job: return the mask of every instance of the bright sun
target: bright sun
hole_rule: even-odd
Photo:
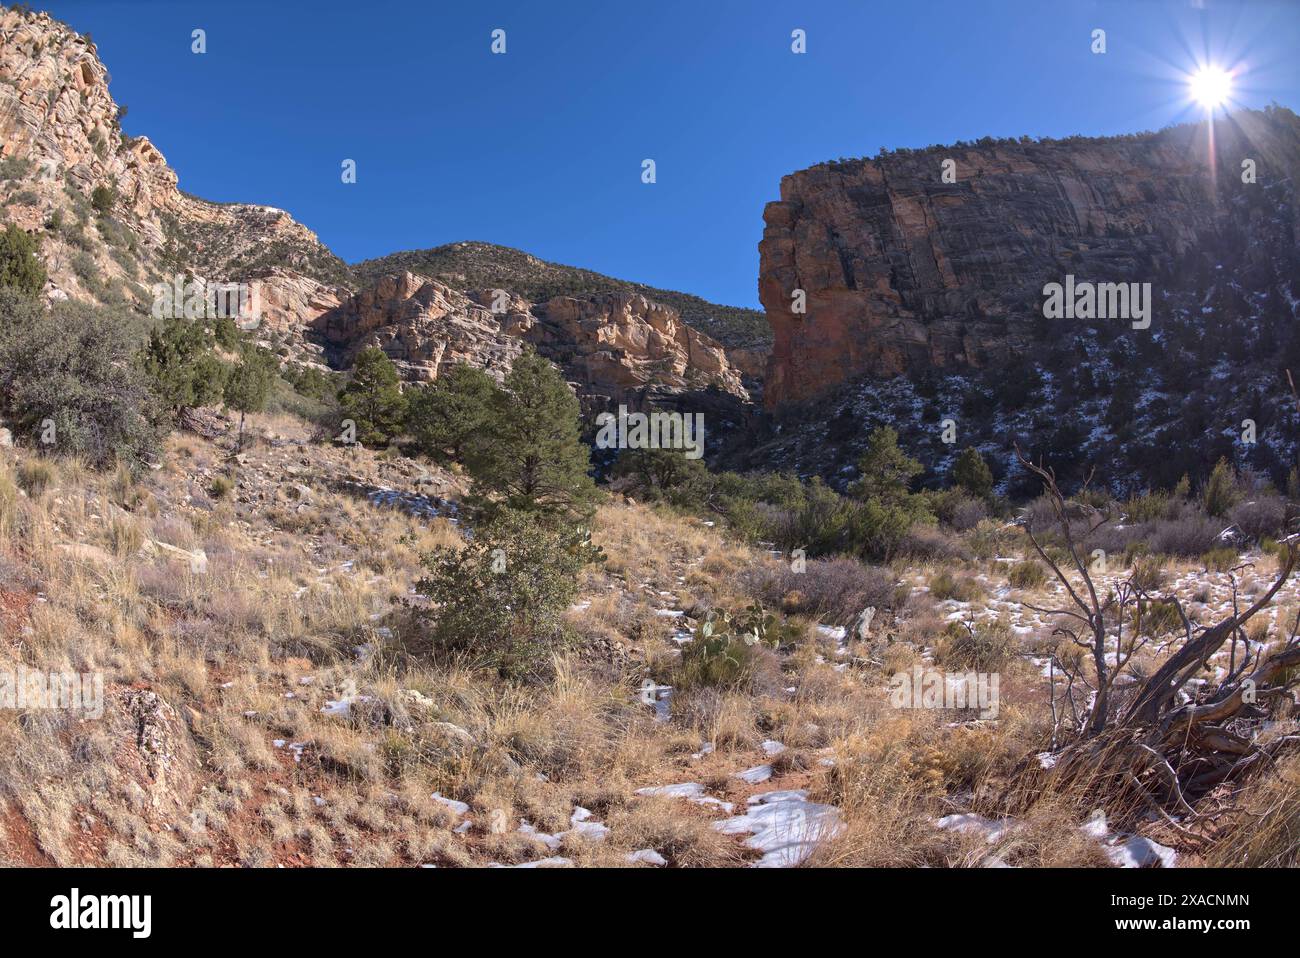
[[[1231,93],[1232,74],[1216,66],[1204,66],[1189,77],[1189,90],[1193,99],[1207,109],[1211,109],[1223,105]]]

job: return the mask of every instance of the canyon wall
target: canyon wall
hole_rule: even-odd
[[[1035,323],[1042,321],[1043,285],[1072,273],[1079,282],[1150,282],[1217,237],[1225,204],[1242,189],[1243,159],[1290,175],[1300,155],[1294,124],[1274,122],[1266,112],[1241,111],[1214,123],[1214,151],[1203,122],[1132,136],[1054,141],[1005,140],[891,153],[875,159],[826,163],[784,177],[779,200],[765,207],[758,290],[775,338],[763,392],[768,408],[812,399],[848,379],[928,371],[956,372],[996,365],[1030,348]],[[796,289],[806,294],[806,313],[793,310]],[[952,181],[942,176],[949,159]]]

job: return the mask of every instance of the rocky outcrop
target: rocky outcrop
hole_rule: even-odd
[[[7,9],[0,13],[0,154],[8,163],[7,178],[10,188],[20,184],[26,202],[6,208],[6,218],[39,235],[54,288],[90,296],[110,281],[119,280],[139,299],[147,298],[150,281],[184,269],[216,282],[242,282],[279,265],[324,284],[345,280],[347,267],[308,230],[282,210],[262,205],[210,203],[183,192],[160,150],[145,137],[127,138],[120,126],[119,109],[109,91],[110,77],[92,42],[46,14]],[[88,285],[85,272],[72,269],[76,248],[87,249],[85,238],[71,245],[61,228],[47,227],[52,221],[69,225],[85,217],[95,189],[111,190],[114,249],[95,252],[97,283]]]
[[[310,326],[322,337],[335,364],[348,367],[363,348],[379,347],[396,363],[405,379],[415,381],[436,379],[445,364],[469,364],[482,368],[498,379],[503,377],[522,348],[520,340],[504,332],[497,316],[465,295],[438,282],[408,273],[383,278],[375,285],[352,296],[336,308],[319,315]]]
[[[536,304],[561,296],[587,297],[608,293],[638,294],[675,310],[682,321],[717,341],[728,350],[765,358],[772,335],[761,311],[711,303],[692,295],[614,278],[593,271],[543,260],[522,250],[476,241],[463,241],[428,249],[403,251],[355,264],[353,270],[360,285],[368,285],[385,276],[408,272],[434,279],[458,289],[502,289]],[[731,363],[742,368],[748,361],[745,357]],[[762,375],[761,362],[754,374]]]
[[[958,371],[995,365],[1028,349],[1034,324],[1042,321],[1043,285],[1070,275],[1087,282],[1152,282],[1218,234],[1225,200],[1242,189],[1242,160],[1251,158],[1262,168],[1295,169],[1298,154],[1294,125],[1244,110],[1216,124],[1217,156],[1210,155],[1205,124],[1176,127],[1155,134],[1065,141],[983,141],[973,145],[891,153],[880,158],[819,165],[783,178],[780,200],[766,206],[758,289],[775,337],[763,394],[768,407],[809,399],[860,375],[888,376],[925,370]],[[806,313],[792,309],[796,289],[806,293]],[[955,182],[943,182],[943,163],[952,159]],[[1069,320],[1061,320],[1060,335],[1069,334]]]
[[[324,283],[284,268],[272,268],[249,278],[250,289],[255,292],[258,314],[254,334],[261,340],[273,339],[290,347],[296,360],[322,365],[322,346],[306,337],[313,321],[323,314],[338,307],[351,294],[347,288]]]
[[[433,380],[447,364],[467,363],[484,369],[500,380],[527,343],[561,367],[582,396],[635,405],[664,396],[712,387],[742,400],[747,398],[739,376],[719,344],[681,322],[676,311],[637,294],[616,293],[586,297],[556,297],[539,305],[492,289],[463,294],[435,280],[406,272],[386,277],[319,316],[312,324],[335,365],[348,366],[362,348],[379,347],[397,364],[406,380]]]
[[[741,398],[747,398],[739,371],[732,366],[721,344],[684,324],[676,310],[636,294],[619,292],[582,297],[560,296],[532,306],[530,313],[508,320],[507,330],[533,344],[540,353],[563,365],[582,391],[624,401],[644,395],[647,390],[676,393],[713,387]],[[480,302],[490,302],[491,290],[477,293]]]
[[[558,364],[585,398],[644,404],[696,392],[748,402],[741,372],[719,343],[682,321],[681,308],[749,343],[756,314],[665,290],[679,308],[642,295],[648,289],[486,244],[456,244],[429,261],[444,271],[434,277],[400,268],[379,276],[358,266],[367,286],[357,293],[353,272],[284,210],[262,205],[211,203],[184,192],[160,150],[147,139],[124,135],[106,70],[90,40],[42,13],[0,11],[0,155],[6,163],[0,185],[5,217],[38,237],[50,278],[48,297],[134,303],[150,310],[155,283],[172,285],[178,272],[219,284],[247,283],[261,309],[254,335],[288,360],[347,368],[361,349],[376,345],[392,358],[409,381],[434,379],[448,363],[472,363],[500,379],[527,342]],[[495,290],[480,287],[508,279],[511,291],[505,310],[492,312]],[[764,351],[760,340],[741,364],[752,373]]]

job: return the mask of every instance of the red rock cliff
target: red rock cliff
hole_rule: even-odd
[[[1242,159],[1294,169],[1300,156],[1293,125],[1277,122],[1266,113],[1242,111],[1215,123],[1217,166],[1212,175],[1205,124],[1175,127],[1157,133],[1102,139],[1073,138],[1063,141],[982,141],[978,144],[893,153],[880,158],[823,164],[783,178],[780,201],[767,204],[760,254],[759,292],[775,337],[764,390],[767,407],[810,399],[848,378],[864,375],[888,376],[917,370],[989,366],[1028,346],[1031,324],[1041,320],[1042,286],[1069,273],[1092,282],[1152,281],[1158,268],[1215,235],[1225,191],[1248,189],[1241,181]],[[794,290],[806,291],[806,314],[791,311]],[[955,182],[943,182],[943,161],[954,160]]]

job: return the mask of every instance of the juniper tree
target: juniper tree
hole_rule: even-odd
[[[475,367],[459,364],[453,366],[428,386],[412,391],[408,401],[407,430],[419,451],[439,461],[462,460],[465,448],[483,431],[498,387],[486,373]]]
[[[46,270],[37,257],[38,242],[11,222],[0,236],[0,287],[9,287],[24,295],[35,297],[43,290],[46,279]]]
[[[987,498],[992,491],[993,479],[991,472],[978,450],[969,446],[960,455],[954,467],[953,478],[955,485],[978,498]]]
[[[246,414],[263,410],[271,393],[271,388],[278,372],[278,363],[274,355],[264,350],[252,348],[246,350],[239,363],[232,368],[226,380],[224,390],[225,405],[240,412],[239,428],[236,449],[241,448]]]
[[[402,393],[396,367],[383,351],[372,346],[361,351],[356,358],[351,378],[338,395],[343,417],[352,419],[356,426],[356,439],[365,446],[385,446],[402,431],[408,403]]]
[[[579,529],[557,527],[539,515],[502,509],[492,519],[475,526],[475,534],[462,548],[441,547],[421,558],[426,574],[414,588],[431,601],[431,609],[418,614],[430,624],[429,639],[439,652],[466,653],[512,678],[523,678],[545,670],[550,654],[565,638],[562,617],[577,591],[577,576],[585,565],[605,558]]]
[[[471,505],[488,514],[502,507],[566,518],[586,518],[594,507],[596,489],[589,473],[589,451],[580,439],[580,404],[556,367],[530,351],[517,358],[501,389],[493,393],[483,427],[465,448],[465,464],[473,480]]]
[[[223,397],[227,369],[212,351],[212,334],[202,323],[172,317],[159,329],[152,332],[142,357],[142,365],[149,376],[155,393],[166,407],[178,413],[188,409],[215,403]]]

